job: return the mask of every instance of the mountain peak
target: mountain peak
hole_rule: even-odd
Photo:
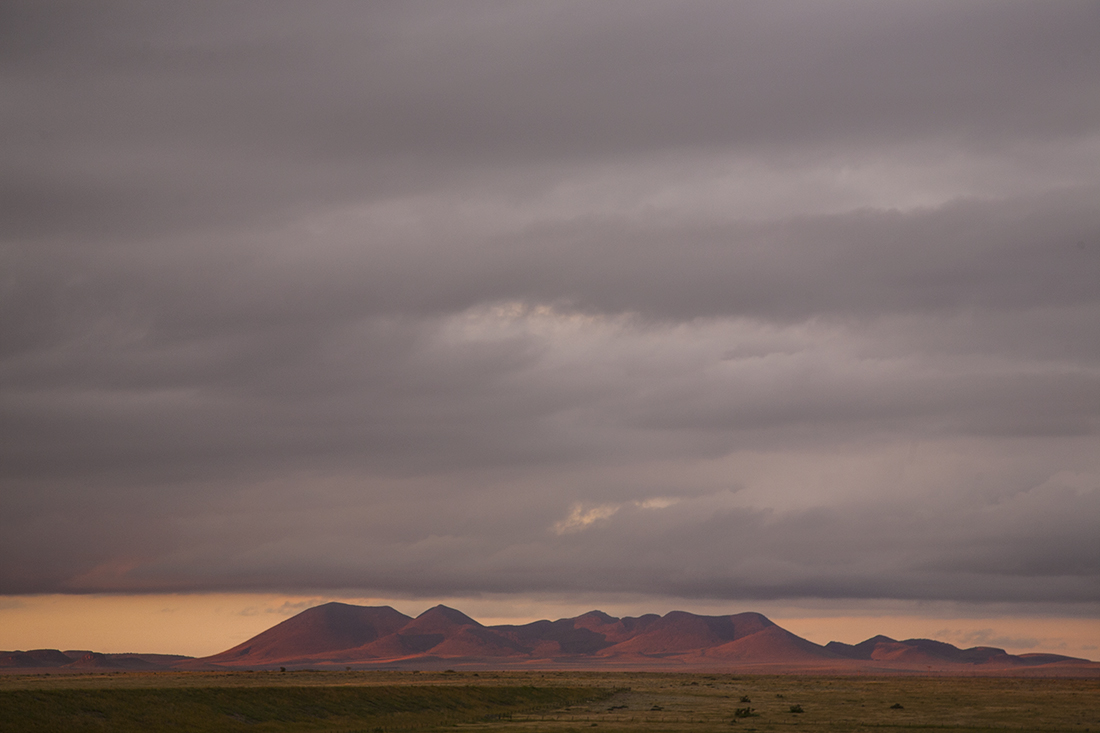
[[[362,607],[335,602],[310,608],[227,651],[195,662],[234,668],[294,665],[413,669],[463,665],[468,668],[581,669],[617,668],[638,669],[739,669],[765,671],[811,671],[818,673],[863,671],[902,674],[930,669],[981,674],[1026,669],[1029,674],[1096,674],[1100,664],[1049,655],[1035,655],[1027,659],[982,646],[963,650],[935,640],[911,639],[901,642],[880,635],[855,645],[830,642],[825,648],[788,632],[759,613],[749,612],[710,617],[683,611],[617,618],[596,609],[574,618],[487,627],[458,610],[441,604],[428,609],[414,619],[388,607]],[[13,653],[0,660],[0,666],[24,666],[33,663],[28,653]],[[121,663],[92,658],[82,664]]]
[[[394,632],[413,619],[388,606],[366,607],[336,602],[329,602],[308,609],[278,624],[231,649],[208,658],[211,661],[221,663],[235,660],[244,663],[264,663],[268,660],[284,660],[324,652],[357,647]]]
[[[409,626],[423,631],[449,628],[459,626],[469,626],[482,627],[480,623],[454,608],[440,604],[425,611],[409,624]]]
[[[592,619],[604,624],[610,624],[620,620],[600,610],[594,609],[579,616],[575,619]]]

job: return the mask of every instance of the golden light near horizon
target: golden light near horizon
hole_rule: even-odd
[[[9,597],[0,607],[0,650],[48,648],[117,652],[161,653],[206,656],[228,649],[305,609],[332,600],[359,605],[389,605],[413,617],[438,602],[457,608],[485,625],[519,623],[575,616],[593,609],[591,605],[520,598],[502,599],[468,598],[421,599],[365,598],[271,594],[155,594],[147,595],[45,595]],[[1047,652],[1091,659],[1100,659],[1100,621],[1090,618],[1060,616],[1000,616],[926,615],[895,613],[795,615],[799,609],[788,606],[769,608],[770,604],[671,603],[666,602],[602,604],[600,609],[617,616],[685,610],[712,615],[756,609],[793,633],[820,644],[835,640],[854,644],[879,633],[894,638],[932,638],[961,646],[997,646],[1011,653]]]

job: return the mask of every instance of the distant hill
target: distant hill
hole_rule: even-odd
[[[0,651],[0,671],[7,672],[50,670],[79,672],[100,670],[115,671],[165,670],[193,659],[184,655],[117,653],[106,654],[83,650],[74,650],[38,649],[26,651]]]
[[[822,646],[795,635],[755,612],[710,617],[681,611],[620,618],[597,611],[554,621],[544,620],[521,625],[484,626],[458,610],[439,605],[412,619],[389,607],[362,607],[330,602],[307,610],[227,651],[193,663],[239,668],[271,667],[441,669],[625,669],[907,674],[918,673],[1064,675],[1100,676],[1100,663],[1052,654],[1012,655],[989,646],[960,649],[947,643],[921,639],[898,641],[879,635],[854,646],[834,641]]]
[[[821,646],[789,632],[757,612],[707,617],[682,611],[618,618],[596,610],[571,618],[516,625],[485,626],[457,610],[439,604],[413,619],[387,606],[365,607],[333,602],[311,608],[224,652],[198,659],[169,655],[103,654],[87,651],[43,650],[0,652],[0,671],[11,673],[51,669],[73,672],[102,670],[311,668],[318,669],[572,669],[847,674],[924,674],[1100,677],[1100,662],[1050,654],[1013,655],[993,647],[959,648],[943,642],[925,639],[896,640],[878,635],[856,645],[833,642]]]

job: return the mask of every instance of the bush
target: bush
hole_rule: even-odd
[[[789,707],[789,712],[796,714],[803,713],[804,711],[801,705],[796,704]]]
[[[758,715],[751,707],[745,707],[743,708],[736,708],[734,712],[734,718],[743,718],[754,717]]]

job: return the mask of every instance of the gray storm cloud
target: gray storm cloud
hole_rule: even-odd
[[[341,588],[416,595],[605,592],[688,598],[865,598],[1067,603],[1100,602],[1100,442],[1100,10],[1095,3],[609,3],[418,4],[7,4],[0,12],[0,399],[0,593]]]

